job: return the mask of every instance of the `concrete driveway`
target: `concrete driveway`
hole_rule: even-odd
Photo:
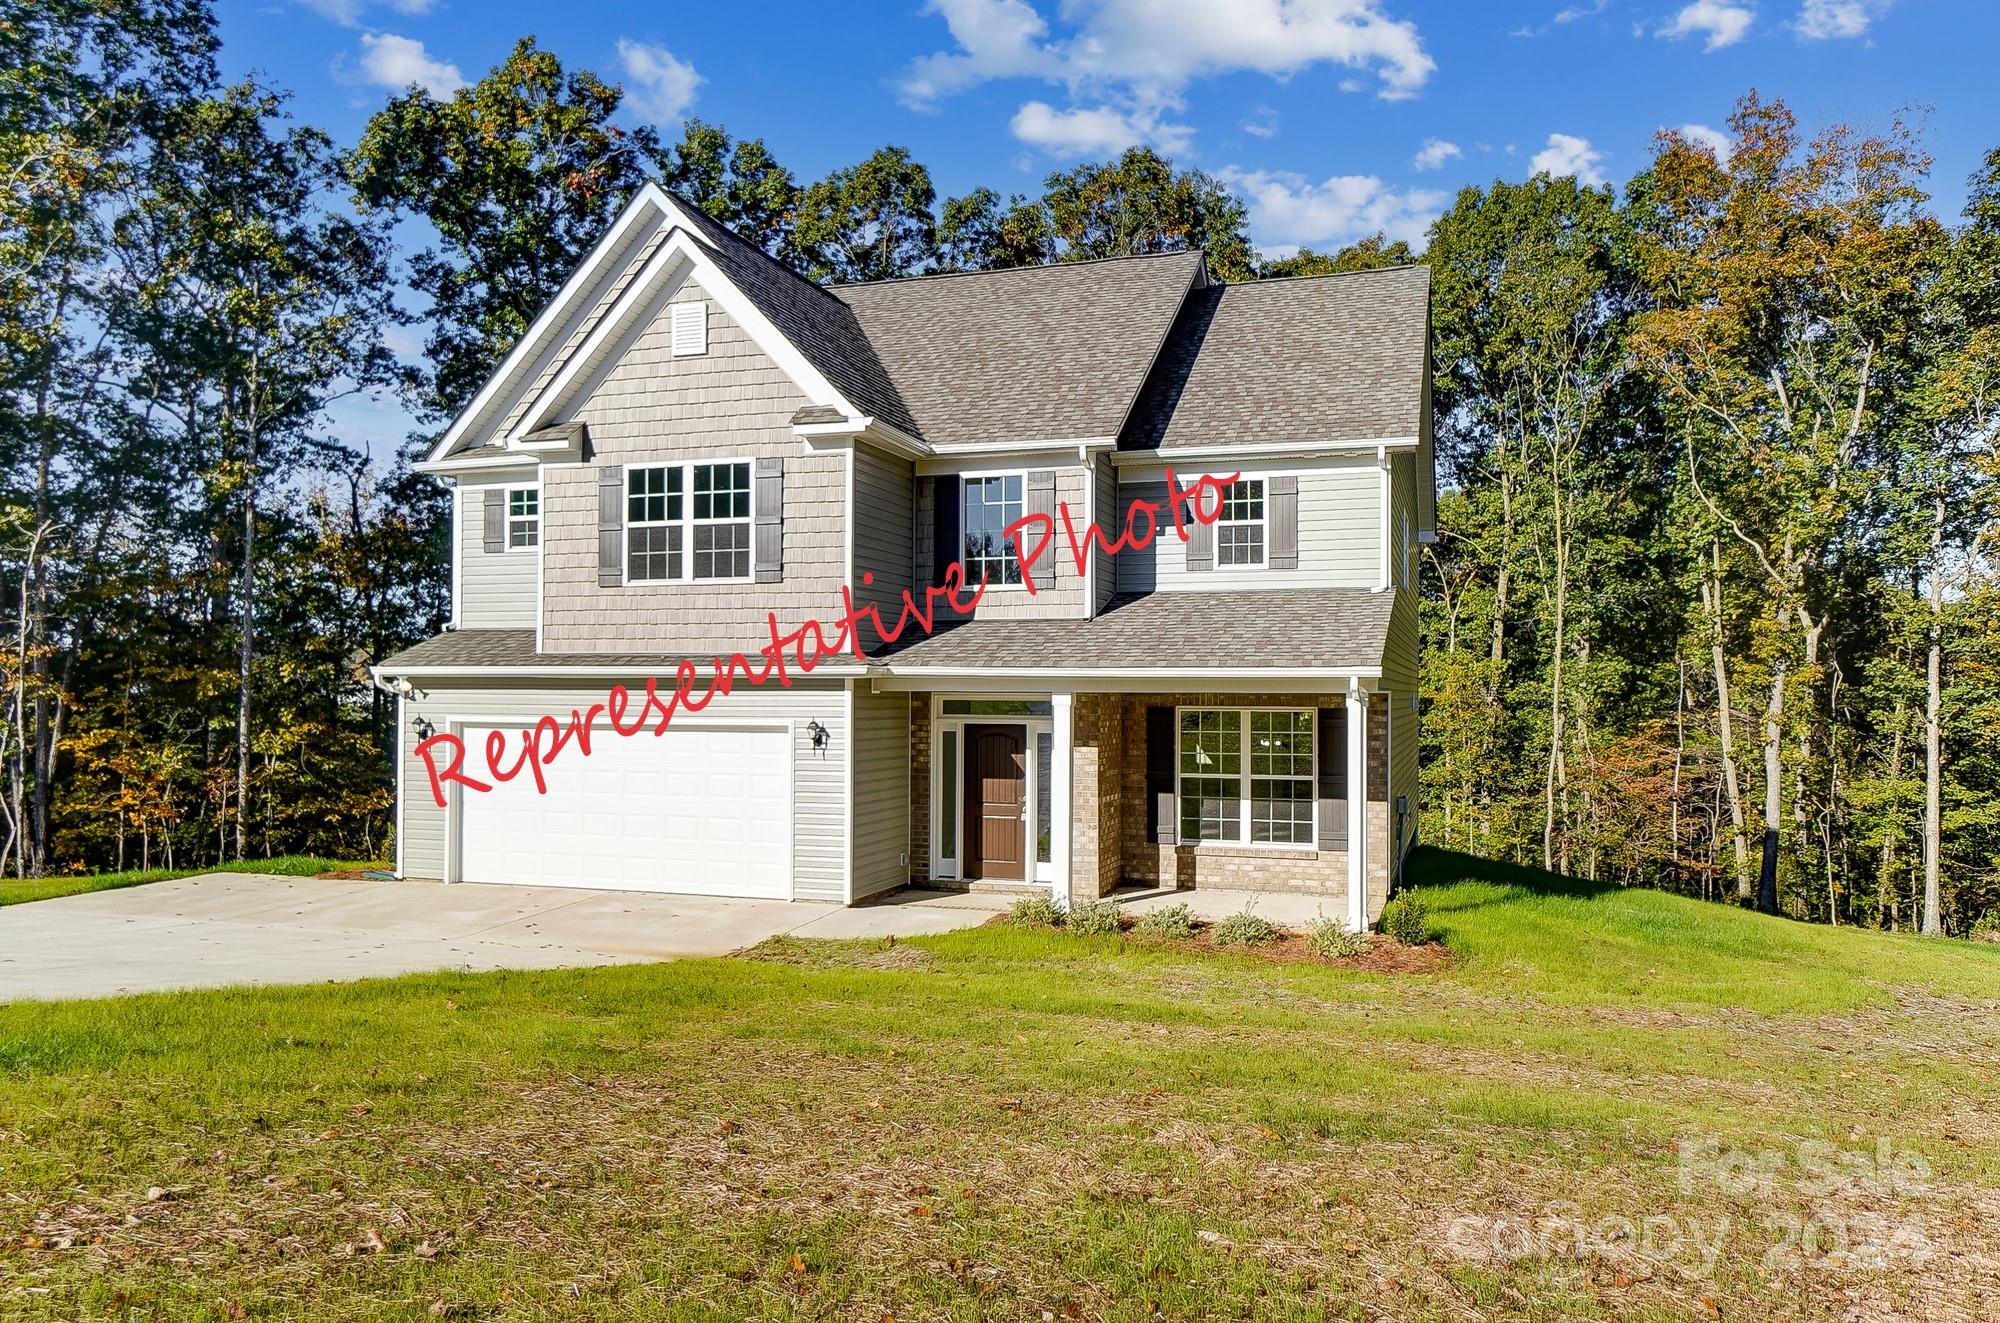
[[[236,984],[306,983],[447,969],[554,968],[726,954],[780,934],[814,937],[910,936],[979,925],[1005,905],[994,897],[932,892],[900,892],[892,901],[858,908],[555,888],[296,878],[256,874],[214,874],[0,908],[0,1001],[89,997]]]

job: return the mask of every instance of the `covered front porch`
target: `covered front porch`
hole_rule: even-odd
[[[1067,688],[1001,688],[967,678],[953,688],[910,689],[911,882],[979,890],[1047,889],[1066,904],[1103,896],[1120,887],[1292,892],[1324,899],[1323,909],[1359,929],[1373,922],[1387,896],[1398,840],[1407,843],[1414,830],[1409,795],[1392,786],[1392,695],[1355,676],[1324,676],[1277,691],[1209,684],[1179,689],[1133,680]]]

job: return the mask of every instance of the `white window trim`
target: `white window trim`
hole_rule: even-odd
[[[1285,852],[1318,851],[1318,769],[1321,750],[1317,708],[1266,705],[1242,706],[1208,704],[1177,706],[1174,710],[1175,806],[1174,837],[1179,844],[1199,850]],[[1252,839],[1253,809],[1251,749],[1251,714],[1259,712],[1306,713],[1311,717],[1312,756],[1306,776],[1268,777],[1263,779],[1305,780],[1312,789],[1313,810],[1308,819],[1310,835],[1307,841],[1288,842],[1256,841]],[[1182,713],[1190,712],[1221,712],[1226,711],[1240,713],[1239,732],[1239,840],[1188,839],[1182,832],[1184,796],[1183,781],[1190,775],[1181,770]]]
[[[1261,569],[1268,568],[1270,551],[1268,474],[1244,474],[1236,480],[1242,484],[1256,484],[1258,488],[1258,506],[1263,512],[1257,519],[1230,519],[1225,517],[1227,506],[1227,488],[1221,493],[1214,528],[1214,570],[1219,571]],[[1226,528],[1258,528],[1258,557],[1253,561],[1224,562],[1222,558],[1223,533]]]
[[[964,881],[966,819],[963,802],[956,802],[963,784],[941,756],[945,731],[956,733],[957,749],[953,764],[963,764],[966,725],[1019,725],[1025,727],[1027,775],[1025,829],[1030,872],[1024,883],[1056,885],[1060,833],[1055,827],[1065,820],[1066,810],[1054,792],[1062,790],[1061,770],[1051,767],[1051,861],[1039,861],[1039,769],[1036,747],[1038,734],[1054,736],[1055,716],[943,715],[945,700],[1053,701],[1047,693],[932,693],[931,698],[931,790],[929,820],[931,881]],[[941,831],[945,794],[954,796],[954,830],[950,856],[945,855]]]
[[[970,471],[959,474],[958,489],[960,544],[956,561],[967,585],[972,587],[975,583],[966,567],[963,544],[966,519],[967,483],[989,479],[1015,477],[1020,479],[1022,487],[1022,518],[1027,516],[1027,487],[1028,469],[997,469]],[[986,592],[1013,593],[1027,593],[1027,568],[1022,566],[1022,582],[1013,584],[998,582],[988,583]],[[1009,554],[1013,555],[1011,542],[1006,544]],[[1051,557],[1045,555],[1044,562],[1048,562]],[[1051,542],[1050,553],[1055,549]]]
[[[751,584],[755,582],[755,488],[757,477],[754,456],[733,456],[662,463],[629,463],[621,466],[621,540],[620,583],[638,587],[666,585],[702,586]],[[681,470],[682,513],[680,518],[657,522],[642,522],[639,527],[679,527],[683,530],[680,573],[672,577],[634,580],[630,576],[630,534],[634,525],[630,515],[629,475],[634,470],[675,470]],[[747,519],[697,520],[694,515],[694,468],[740,464],[748,466],[752,514]],[[699,524],[742,523],[750,527],[749,571],[743,576],[698,578],[694,576],[694,530]]]
[[[541,484],[537,482],[506,485],[504,489],[504,499],[506,503],[506,534],[503,552],[539,552],[542,531]],[[535,497],[535,514],[527,516],[516,516],[513,512],[513,499],[516,493],[531,492]],[[518,546],[513,540],[516,522],[533,523],[535,542]]]

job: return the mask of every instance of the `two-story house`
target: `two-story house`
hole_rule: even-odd
[[[1417,548],[1433,531],[1427,271],[1417,267],[1230,285],[1212,281],[1199,254],[1179,253],[822,289],[670,195],[651,187],[634,199],[436,446],[424,467],[453,489],[452,627],[375,668],[400,693],[397,872],[414,877],[853,903],[907,884],[1049,887],[1061,898],[1097,897],[1121,883],[1314,890],[1356,927],[1372,921],[1417,821]],[[695,711],[717,659],[741,650],[759,670],[770,638],[871,605],[891,625],[955,567],[984,593],[964,617],[939,600],[934,631],[913,623],[891,644],[863,625],[861,647],[753,684],[743,675]],[[618,735],[601,715],[608,690],[674,692],[678,674],[702,678],[664,725]],[[1181,489],[1214,478],[1199,518],[1159,514],[1157,537],[1104,555],[1142,503],[1169,512],[1168,473]],[[578,741],[504,781],[489,773],[577,713],[595,721],[587,755]],[[1025,565],[1004,531],[1035,514],[1055,523],[1046,554]],[[433,776],[451,735],[485,791]]]

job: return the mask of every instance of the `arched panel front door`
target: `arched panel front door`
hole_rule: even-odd
[[[966,726],[964,790],[968,876],[974,879],[1026,881],[1026,854],[1027,775],[1025,730],[1019,725],[972,725]]]

